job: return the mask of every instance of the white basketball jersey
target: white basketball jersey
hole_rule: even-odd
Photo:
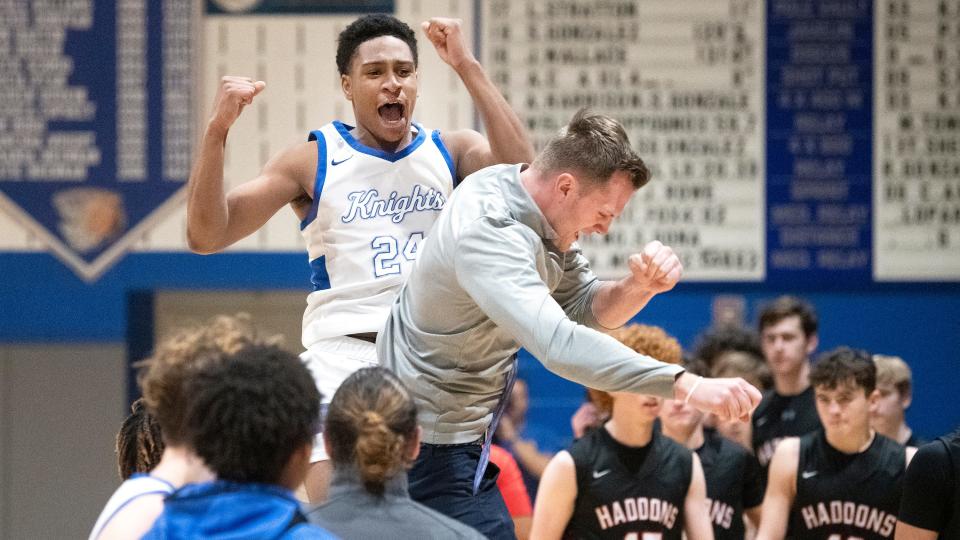
[[[417,124],[413,125],[413,139],[409,145],[394,154],[364,146],[352,136],[350,127],[337,121],[311,132],[309,139],[317,141],[318,161],[312,207],[300,227],[306,241],[314,290],[308,297],[303,322],[303,344],[307,349],[318,340],[351,334],[381,331],[396,294],[411,268],[421,242],[433,224],[453,188],[456,176],[452,160],[437,131],[429,132]]]
[[[89,540],[96,540],[100,534],[114,516],[131,501],[145,495],[168,495],[174,492],[175,488],[167,481],[145,474],[139,473],[133,475],[121,484],[108,501],[97,520],[89,536]]]

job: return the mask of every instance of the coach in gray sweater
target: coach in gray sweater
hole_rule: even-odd
[[[581,384],[609,392],[633,392],[683,400],[726,418],[745,418],[760,400],[760,392],[740,379],[703,379],[634,352],[601,331],[622,326],[657,294],[674,288],[682,273],[682,264],[670,248],[654,241],[629,258],[631,274],[617,281],[599,281],[575,244],[580,232],[604,234],[636,190],[649,181],[649,170],[631,148],[623,127],[610,117],[579,112],[530,165],[496,165],[474,173],[454,192],[422,246],[410,277],[398,295],[377,345],[381,362],[396,373],[410,389],[419,407],[424,446],[409,478],[412,498],[462,521],[493,538],[513,536],[508,517],[492,521],[487,515],[503,505],[495,486],[495,471],[485,471],[485,433],[495,428],[502,395],[512,381],[516,352],[522,345],[551,371]]]

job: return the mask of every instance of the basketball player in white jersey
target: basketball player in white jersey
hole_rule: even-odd
[[[322,395],[328,400],[342,381],[357,369],[378,363],[373,341],[383,326],[391,304],[417,254],[418,247],[457,182],[481,168],[497,163],[530,162],[534,150],[520,121],[467,48],[457,20],[436,18],[422,24],[425,33],[443,60],[455,70],[471,94],[488,133],[489,141],[472,129],[439,133],[412,122],[418,87],[416,35],[406,24],[388,15],[366,15],[351,23],[338,37],[337,61],[343,95],[352,103],[357,127],[336,121],[310,133],[308,141],[282,151],[266,164],[259,176],[225,193],[223,185],[224,146],[229,128],[266,85],[245,77],[223,77],[189,183],[187,232],[191,249],[199,253],[216,253],[258,229],[283,206],[289,204],[300,219],[310,261],[313,288],[303,320],[304,360],[313,372]],[[311,502],[324,500],[331,468],[319,434],[306,487]]]

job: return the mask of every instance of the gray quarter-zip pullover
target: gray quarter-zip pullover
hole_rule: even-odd
[[[628,391],[672,398],[674,380],[684,369],[638,354],[601,331],[590,306],[601,284],[576,246],[563,253],[552,242],[557,236],[520,180],[521,165],[495,165],[472,174],[455,190],[420,249],[416,263],[395,302],[376,346],[382,364],[395,372],[410,389],[420,409],[419,421],[424,431],[423,442],[435,444],[460,444],[480,440],[489,424],[510,372],[512,355],[523,346],[548,369],[565,378],[603,391]]]

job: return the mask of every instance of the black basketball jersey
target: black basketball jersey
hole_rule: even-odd
[[[952,500],[948,501],[948,505],[953,507],[948,513],[948,519],[945,527],[939,537],[943,539],[956,538],[960,538],[960,431],[956,431],[955,433],[939,438],[938,442],[942,442],[946,447],[952,469],[952,474],[951,478],[942,480],[945,482],[951,484],[948,490],[949,496]]]
[[[797,493],[791,509],[788,536],[794,540],[840,538],[857,538],[865,540],[893,538],[899,509],[905,465],[905,448],[894,441],[878,434],[866,450],[856,454],[844,454],[829,445],[822,429],[800,438],[800,451],[797,473]]]
[[[937,532],[939,540],[954,540],[960,538],[960,429],[954,433],[937,439],[919,449],[910,464],[905,477],[899,517],[901,521],[919,528]]]
[[[767,392],[755,411],[752,420],[752,441],[755,454],[764,470],[764,476],[777,444],[784,438],[801,436],[819,429],[821,425],[816,411],[814,392],[812,386],[799,394],[792,396],[779,395],[773,389]]]
[[[680,540],[683,527],[683,506],[692,476],[692,455],[690,451],[666,437],[655,429],[651,443],[641,448],[627,446],[615,441],[603,426],[575,441],[569,451],[576,465],[577,495],[573,514],[564,534],[565,539],[605,539],[644,538],[644,533],[660,534],[659,538]]]
[[[710,520],[713,527],[715,539],[743,540],[745,534],[743,518],[744,509],[761,505],[763,498],[763,484],[760,466],[755,457],[745,449],[711,430],[705,432],[705,442],[696,452],[700,458],[705,476]]]

